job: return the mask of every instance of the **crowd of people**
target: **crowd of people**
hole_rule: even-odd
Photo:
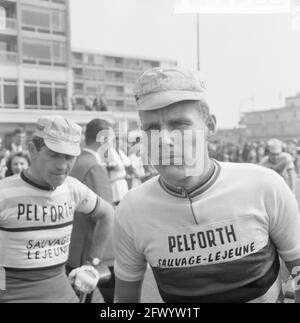
[[[143,164],[138,141],[128,148],[122,137],[116,138],[113,126],[105,120],[95,119],[87,124],[84,137],[80,126],[68,119],[60,116],[46,116],[38,119],[33,137],[27,140],[23,130],[15,129],[11,147],[4,148],[1,141],[0,150],[2,167],[0,185],[0,302],[91,302],[93,292],[97,286],[105,302],[134,303],[140,302],[142,285],[146,270],[150,266],[163,301],[167,303],[240,302],[283,302],[282,284],[290,276],[295,279],[295,301],[300,303],[300,293],[298,272],[300,267],[300,214],[295,195],[295,177],[297,166],[297,144],[285,144],[276,139],[271,139],[265,144],[246,144],[242,149],[230,144],[220,144],[211,141],[216,132],[216,121],[205,98],[205,86],[193,72],[178,67],[166,68],[155,68],[145,72],[138,80],[134,90],[142,127],[152,145],[156,142],[158,158],[154,167]],[[171,135],[175,130],[182,135],[180,142]],[[158,131],[160,141],[154,141]],[[28,140],[28,148],[23,147]]]
[[[291,189],[295,194],[296,188],[296,177],[300,175],[300,139],[295,139],[287,141],[281,141],[271,137],[269,141],[247,142],[242,145],[238,145],[231,143],[227,143],[216,140],[209,142],[209,153],[211,157],[222,162],[245,163],[257,164],[274,170],[285,179]]]
[[[217,159],[218,161],[243,163],[250,163],[259,164],[263,158],[269,154],[268,147],[268,142],[266,141],[246,142],[242,144],[238,145],[230,142],[226,142],[219,140],[212,140],[209,144],[209,149],[211,157]],[[300,139],[294,139],[287,141],[282,141],[282,151],[290,154],[297,165],[298,161],[298,154],[300,154]]]
[[[123,150],[117,137],[117,143],[114,148],[112,147],[108,156],[110,158],[102,159],[102,162],[106,167],[110,177],[112,189],[114,193],[114,202],[118,203],[127,192],[128,190],[141,184],[157,174],[155,168],[148,165],[144,165],[140,153],[140,149],[130,149],[132,147],[136,147],[137,143],[131,144],[131,147],[125,146],[126,152]],[[26,143],[29,139],[23,129],[18,128],[13,133],[11,147],[4,147],[3,140],[0,136],[0,179],[14,175],[19,174],[24,170],[28,168],[30,164],[30,156],[26,147]]]
[[[282,159],[276,160],[272,154],[273,158],[270,164],[266,165],[266,158],[270,158],[270,146],[276,145],[279,154],[287,159],[283,164],[287,164],[292,159],[296,175],[300,175],[300,140],[281,141],[274,142],[275,138],[270,141],[247,142],[241,145],[237,145],[232,143],[218,140],[211,140],[208,145],[209,155],[216,160],[222,162],[245,163],[257,164],[271,168],[287,179],[289,186],[294,190],[291,180],[287,178],[286,173],[282,167]],[[141,139],[137,137],[137,142],[132,143],[130,147],[128,142],[124,143],[127,138],[118,138],[114,148],[112,147],[108,158],[102,159],[110,178],[113,194],[114,203],[117,205],[123,197],[130,189],[138,186],[154,176],[158,174],[155,168],[148,164],[144,164],[141,155],[141,150],[137,148],[137,143]],[[26,134],[23,129],[17,128],[13,133],[11,146],[6,149],[0,136],[0,179],[20,173],[30,165],[30,157],[26,147]],[[279,168],[273,165],[277,165],[280,164]],[[135,147],[135,149],[130,148]]]

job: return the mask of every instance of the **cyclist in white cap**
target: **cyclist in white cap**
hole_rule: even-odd
[[[205,100],[203,83],[191,72],[175,67],[173,68],[158,68],[147,71],[139,79],[135,88],[135,93],[143,129],[156,150],[147,148],[160,176],[154,178],[129,192],[121,202],[116,211],[116,219],[114,228],[116,289],[116,302],[139,302],[144,275],[149,262],[153,271],[162,299],[166,302],[194,303],[209,302],[278,302],[281,298],[281,288],[279,255],[283,258],[294,277],[300,272],[300,218],[297,203],[294,196],[282,178],[274,172],[259,166],[247,164],[221,163],[209,158],[207,148],[208,137],[215,132],[216,124]],[[300,302],[300,293],[296,291],[296,300]]]
[[[0,302],[79,302],[65,273],[64,265],[68,258],[74,211],[78,211],[94,219],[97,223],[94,234],[91,256],[84,265],[70,273],[70,280],[78,290],[84,293],[89,293],[96,287],[99,276],[97,268],[100,264],[102,255],[111,232],[113,217],[113,208],[105,201],[76,179],[68,176],[80,151],[81,127],[69,120],[59,116],[52,116],[39,119],[36,131],[29,146],[31,161],[30,167],[21,174],[0,181]]]
[[[292,156],[288,153],[282,151],[282,142],[277,139],[272,139],[268,141],[267,146],[269,151],[269,155],[264,157],[261,161],[260,165],[271,169],[275,171],[284,178],[287,183],[294,194],[295,194],[296,190],[296,177],[295,167]]]

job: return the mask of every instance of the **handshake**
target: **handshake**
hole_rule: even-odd
[[[102,265],[96,268],[90,265],[85,265],[71,271],[69,275],[69,279],[70,283],[74,286],[76,290],[82,293],[87,294],[93,292],[99,282],[103,282],[108,281],[111,277],[110,269],[106,266]]]

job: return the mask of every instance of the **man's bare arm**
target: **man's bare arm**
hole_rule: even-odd
[[[98,201],[96,209],[90,215],[96,222],[90,254],[90,258],[98,258],[102,260],[108,241],[109,242],[112,235],[112,230],[114,219],[114,210],[112,206],[102,198],[98,197]]]
[[[117,278],[116,277],[115,294],[115,303],[140,303],[141,299],[141,292],[142,288],[143,280],[135,282],[129,282],[121,280]]]

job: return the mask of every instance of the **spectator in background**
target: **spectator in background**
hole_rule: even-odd
[[[260,165],[271,169],[275,171],[284,178],[287,183],[294,194],[296,190],[296,179],[295,166],[291,155],[288,153],[282,151],[283,146],[281,141],[274,139],[269,140],[267,145],[268,147],[269,155],[262,159]]]
[[[25,150],[26,138],[26,134],[24,130],[25,129],[18,128],[14,130],[13,134],[11,147],[10,152],[12,153],[21,152]]]
[[[256,152],[257,158],[257,162],[260,163],[265,156],[266,155],[265,146],[263,142],[258,142]]]
[[[131,188],[137,187],[143,183],[143,181],[147,176],[143,163],[143,161],[141,155],[141,144],[136,144],[138,145],[134,145],[130,151],[129,157],[131,164],[133,172],[132,179]]]
[[[7,169],[6,164],[6,162],[4,157],[0,157],[0,180],[4,178],[5,178],[5,174]]]
[[[296,170],[297,158],[297,148],[296,144],[292,141],[289,141],[287,144],[286,148],[286,152],[290,154],[291,156]]]
[[[105,131],[111,129],[110,123],[105,120],[98,119],[94,119],[86,126],[85,139],[85,147],[75,164],[70,175],[76,178],[103,199],[112,205],[112,193],[111,186],[105,164],[102,162],[98,153],[101,143],[97,140],[97,136],[101,131]],[[95,228],[96,222],[82,213],[76,212],[74,217],[73,228],[71,239],[69,259],[67,264],[69,271],[82,265],[90,258],[90,251],[92,244],[92,239]],[[111,273],[111,277],[109,281],[99,282],[98,287],[106,303],[112,303],[114,296],[114,278],[113,265],[114,259],[112,247],[112,241],[110,241],[106,249],[103,257],[102,264],[108,266]],[[86,303],[91,303],[93,292],[86,297]]]
[[[129,189],[128,184],[126,179],[127,175],[126,168],[130,168],[130,160],[121,149],[117,149],[116,140],[110,140],[108,143],[108,147],[107,151],[104,151],[104,155],[100,152],[102,159],[106,162],[106,166],[109,173],[109,176],[112,188],[113,198],[114,205],[118,205]],[[112,135],[113,137],[113,128],[110,129]]]
[[[28,153],[24,152],[17,152],[12,154],[11,154],[8,159],[6,164],[7,168],[6,173],[6,177],[12,176],[18,174],[19,174],[25,170],[30,166],[30,157]]]
[[[0,136],[0,161],[3,158],[7,158],[9,156],[10,152],[6,149],[5,148],[3,144],[3,140]]]

